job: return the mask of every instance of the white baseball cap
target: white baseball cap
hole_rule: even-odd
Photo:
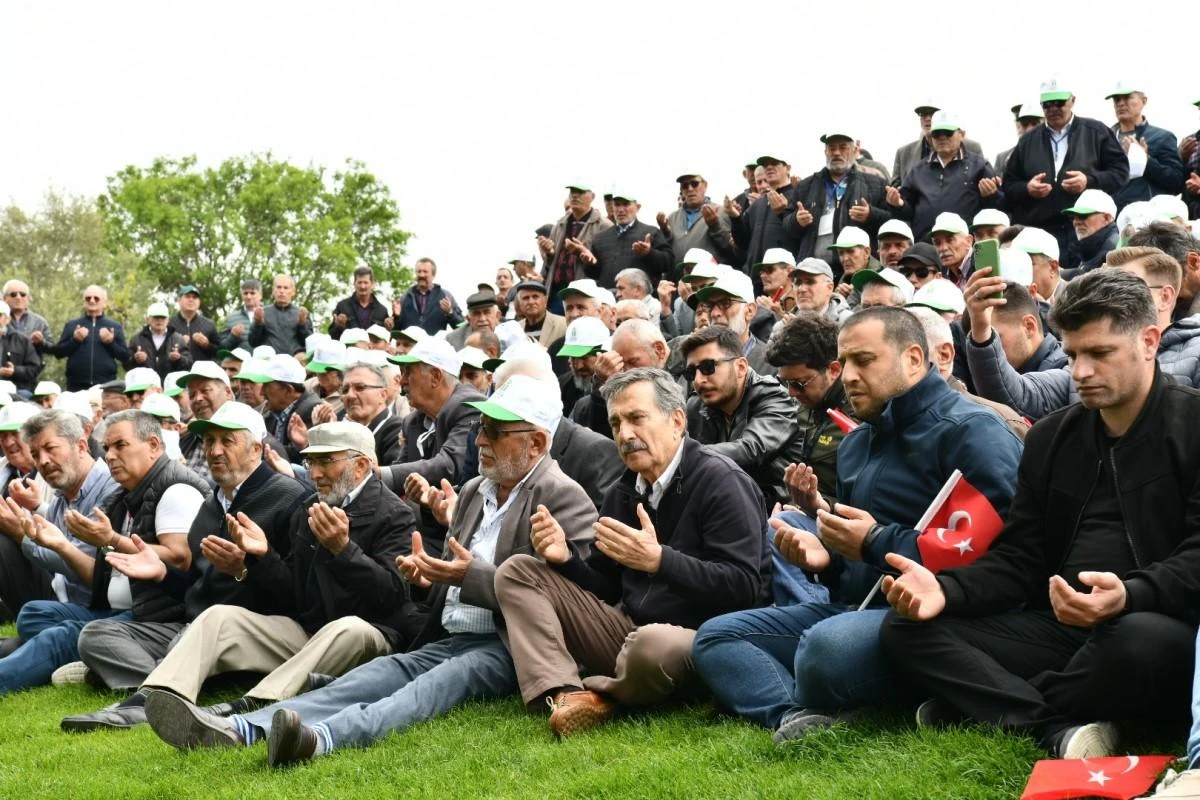
[[[141,392],[153,387],[162,388],[162,380],[156,371],[147,367],[137,367],[128,371],[125,376],[125,393]]]
[[[222,355],[226,358],[231,357],[241,361],[247,360],[253,357],[252,353],[244,348],[239,346],[229,350],[223,350],[219,351],[218,355]]]
[[[971,223],[971,229],[982,226],[998,226],[1009,227],[1011,223],[1009,216],[998,209],[989,209],[981,209],[974,217]]]
[[[715,292],[721,292],[729,295],[744,303],[755,303],[755,298],[752,281],[749,276],[741,272],[730,269],[718,276],[714,283],[699,290],[696,294],[697,302],[706,302]]]
[[[62,388],[58,383],[51,381],[39,381],[34,389],[33,394],[34,397],[53,395],[58,395],[62,393]]]
[[[961,127],[956,119],[954,119],[946,110],[939,110],[933,115],[931,125],[931,131],[959,131]]]
[[[931,229],[930,233],[943,232],[957,234],[969,234],[969,229],[965,220],[958,214],[951,212],[943,212],[938,214]]]
[[[796,263],[794,255],[788,249],[776,247],[767,249],[764,254],[761,261],[753,265],[753,270],[756,272],[760,271],[762,267],[770,265],[785,264],[792,268],[796,268]]]
[[[217,380],[228,387],[230,384],[228,375],[222,367],[213,361],[196,361],[187,372],[178,375],[175,381],[177,386],[185,389],[189,382],[195,379],[204,379]]]
[[[305,352],[310,354],[314,352],[317,346],[324,342],[331,341],[332,337],[324,333],[314,333],[305,338]]]
[[[611,338],[607,326],[599,319],[595,317],[579,317],[571,322],[566,331],[563,345],[556,355],[569,357],[582,358],[592,354],[597,348],[606,348]]]
[[[694,282],[700,279],[717,279],[723,274],[734,269],[728,265],[720,264],[713,261],[698,262],[688,275],[682,277],[681,280],[688,283]]]
[[[405,338],[415,342],[419,342],[430,337],[428,332],[416,325],[411,325],[401,330],[392,332],[393,338]]]
[[[534,255],[531,251],[521,251],[512,256],[512,258],[506,263],[511,266],[518,262],[536,263]]]
[[[306,373],[304,368],[296,358],[287,354],[276,354],[266,361],[260,374],[268,380],[264,382],[281,382],[299,385],[304,384]]]
[[[421,341],[417,342],[407,354],[390,356],[388,360],[398,364],[422,363],[439,368],[455,378],[459,376],[462,366],[462,361],[451,344],[441,338],[429,337]]]
[[[911,228],[905,221],[896,219],[889,219],[880,226],[877,235],[877,239],[887,235],[901,236],[910,242],[915,242],[915,238]]]
[[[260,345],[253,348],[252,353],[252,358],[262,360],[266,360],[276,355],[275,349],[270,345]]]
[[[0,431],[18,431],[26,421],[45,410],[41,407],[30,402],[19,401],[9,403],[0,412]]]
[[[371,325],[366,329],[369,337],[373,337],[382,340],[388,340],[391,338],[389,329],[377,323]]]
[[[10,395],[16,395],[18,390],[15,384],[9,380],[0,380],[0,391],[6,392]]]
[[[457,351],[460,358],[464,366],[469,366],[477,369],[486,370],[485,363],[488,358],[487,354],[479,348],[472,346],[467,346]]]
[[[609,290],[605,288],[601,288],[598,293],[599,294],[598,301],[599,305],[602,306],[615,307],[617,301],[614,294]]]
[[[4,407],[13,402],[13,400],[11,396],[8,392],[0,391],[0,408]]]
[[[560,393],[547,382],[525,375],[513,375],[486,400],[466,403],[485,415],[499,421],[508,422],[525,421],[542,429],[553,435],[562,417],[562,402]]]
[[[91,423],[94,418],[94,411],[84,391],[79,392],[63,392],[58,395],[52,405],[53,409],[60,410],[75,414],[87,423]]]
[[[344,371],[347,361],[348,349],[346,344],[340,341],[327,341],[319,344],[314,352],[312,358],[305,367],[306,371],[316,374],[322,374],[330,370]],[[360,331],[363,329],[347,329]],[[366,335],[363,330],[364,341]]]
[[[1024,119],[1029,118],[1044,119],[1044,115],[1039,103],[1023,103],[1020,107],[1016,114],[1017,119]]]
[[[914,289],[912,283],[900,272],[890,267],[885,267],[879,270],[864,269],[854,273],[851,282],[854,289],[861,293],[868,283],[875,281],[885,282],[897,288],[902,292],[906,303],[911,302],[914,295]]]
[[[557,293],[559,298],[565,301],[570,294],[580,294],[593,299],[600,300],[602,290],[598,286],[595,280],[586,278],[572,281],[565,287]]]
[[[965,301],[962,291],[949,280],[942,278],[936,278],[923,285],[914,292],[912,299],[907,305],[912,306],[926,306],[938,312],[951,312],[961,315],[965,308]]]
[[[1058,261],[1060,257],[1060,247],[1056,238],[1043,229],[1032,227],[1026,227],[1012,240],[1012,247],[1030,254],[1037,254],[1045,256],[1054,261]]]
[[[1085,189],[1078,197],[1074,205],[1063,210],[1063,214],[1079,215],[1085,216],[1097,213],[1102,213],[1110,215],[1115,219],[1117,215],[1116,203],[1110,195],[1100,189]]]
[[[170,313],[166,304],[162,302],[154,302],[148,307],[146,317],[169,317]]]
[[[180,407],[176,401],[162,393],[155,393],[146,397],[142,402],[141,410],[156,417],[173,419],[176,423],[181,419]]]
[[[709,252],[701,248],[689,248],[683,258],[676,266],[680,268],[687,264],[696,265],[711,263],[716,264],[716,258]]]
[[[168,373],[165,377],[163,382],[164,394],[169,397],[173,398],[181,394],[185,391],[183,387],[178,384],[178,379],[187,374],[187,371],[176,371]]]
[[[188,424],[188,430],[198,435],[202,435],[209,430],[216,428],[228,430],[249,430],[256,441],[261,442],[267,434],[263,416],[250,406],[238,401],[225,401],[208,420],[195,419]]]
[[[1033,271],[1032,260],[1026,251],[1013,247],[1000,250],[1000,275],[1009,283],[1016,283],[1028,288],[1033,282]]]
[[[1116,97],[1120,97],[1142,92],[1141,88],[1136,88],[1139,84],[1134,83],[1124,80],[1118,80],[1113,88],[1105,97],[1105,99],[1112,99]]]
[[[380,350],[370,350],[358,348],[349,348],[346,352],[344,365],[346,372],[355,365],[364,364],[378,367],[382,367],[388,364],[386,351]]]
[[[369,342],[369,335],[366,329],[358,328],[346,328],[341,334],[339,338],[339,343],[348,347],[360,343]]]
[[[1160,194],[1151,197],[1148,202],[1153,210],[1161,217],[1170,220],[1177,218],[1187,221],[1189,220],[1189,209],[1187,205],[1181,198],[1172,195]]]
[[[834,244],[830,245],[828,249],[847,249],[855,247],[862,247],[870,249],[870,238],[866,231],[860,228],[853,226],[846,226],[840,231]]]
[[[500,342],[500,352],[504,353],[510,348],[523,341],[529,341],[529,337],[526,335],[521,323],[515,320],[509,320],[498,325],[493,331]]]
[[[535,362],[546,370],[552,372],[552,362],[550,354],[542,345],[527,338],[502,351],[501,356],[497,358],[488,358],[484,363],[484,368],[491,372],[495,371],[501,364],[513,361]]]

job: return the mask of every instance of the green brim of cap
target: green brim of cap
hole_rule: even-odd
[[[406,335],[401,331],[397,330],[391,332],[391,339],[406,339],[415,342],[419,340],[414,339]]]
[[[1040,94],[1039,101],[1041,103],[1060,100],[1064,101],[1068,100],[1074,95],[1069,91],[1054,91]]]
[[[920,307],[926,307],[938,312],[955,312],[955,310],[947,305],[940,305],[924,300],[922,301],[910,302],[906,304],[905,308]]]
[[[332,364],[316,361],[312,361],[306,367],[306,371],[315,374],[322,374],[328,371],[332,370],[341,372],[345,370],[345,366],[340,364]]]
[[[465,404],[478,410],[483,414],[496,420],[509,422],[524,421],[523,418],[507,410],[490,400],[468,402]]]
[[[556,353],[559,356],[578,358],[584,358],[600,350],[600,346],[576,345],[565,345]]]
[[[235,380],[245,380],[256,383],[261,384],[272,382],[274,379],[265,375],[242,372],[235,376]]]
[[[961,128],[957,125],[944,123],[943,124],[931,126],[931,132],[936,131],[943,131],[956,132]]]
[[[127,385],[123,391],[126,394],[141,392],[145,391],[153,386],[153,384],[147,383],[148,384]]]
[[[1064,209],[1061,213],[1065,214],[1086,216],[1098,213],[1103,213],[1098,210],[1079,206],[1075,206]]]
[[[784,262],[760,262],[752,265],[752,271],[757,273],[761,271],[763,267],[769,266],[773,266],[777,264],[783,264],[790,269],[795,269],[795,267]]]
[[[697,298],[697,302],[706,301],[716,292],[727,295],[737,302],[747,302],[731,294],[727,290],[711,285],[703,288],[694,293],[692,296]]]
[[[856,247],[862,247],[863,245],[855,243],[839,244],[835,242],[835,243],[828,246],[828,249],[848,249]]]
[[[405,354],[400,354],[396,355],[388,355],[387,360],[396,364],[400,364],[423,363],[420,358]]]
[[[690,284],[700,280],[715,280],[715,278],[702,276],[696,276],[690,273],[687,275],[681,276],[680,280]]]
[[[22,423],[10,422],[6,423],[0,423],[0,432],[17,431],[22,427]]]
[[[488,358],[483,363],[483,369],[489,372],[493,372],[501,366],[504,362],[504,358]]]
[[[638,202],[636,198],[624,195],[617,194],[612,196],[613,201],[621,200],[631,204]]]
[[[588,187],[576,184],[570,184],[565,187],[569,189],[574,189],[581,192],[592,192],[592,190]]]
[[[565,288],[556,293],[556,296],[560,299],[565,301],[570,295],[578,295],[586,297],[590,297],[591,296],[577,289],[569,288]]]
[[[218,361],[232,356],[236,357],[234,353],[230,350],[226,349],[220,349],[217,353],[217,357]]]
[[[167,397],[173,398],[183,394],[184,390],[183,388],[177,387],[165,390],[164,393]]]
[[[216,423],[209,420],[194,420],[187,425],[188,431],[198,434],[202,434],[212,429],[233,430],[249,430],[246,426],[237,424],[227,423]]]
[[[854,274],[851,279],[851,284],[855,290],[861,292],[864,286],[872,280],[881,279],[880,273],[874,270],[864,269]]]

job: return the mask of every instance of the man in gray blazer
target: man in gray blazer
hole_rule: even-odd
[[[905,145],[897,150],[892,173],[891,186],[899,187],[910,170],[919,160],[929,158],[933,151],[930,137],[933,114],[942,109],[928,104],[924,104],[913,109],[920,119],[921,137],[917,140]],[[966,152],[982,156],[982,149],[978,142],[964,138],[962,144]]]
[[[483,414],[479,440],[482,475],[467,484],[459,498],[450,491],[433,491],[428,499],[438,515],[449,520],[451,536],[442,559],[425,552],[414,533],[413,555],[396,559],[407,580],[430,589],[431,612],[424,630],[408,653],[375,658],[322,688],[244,716],[218,717],[183,700],[169,697],[156,704],[155,731],[172,730],[165,739],[182,748],[250,745],[266,737],[268,763],[274,767],[303,762],[344,747],[360,747],[446,712],[467,701],[512,696],[518,689],[513,663],[504,643],[504,626],[494,588],[495,568],[516,553],[536,557],[530,540],[534,533],[550,526],[562,529],[576,551],[587,553],[597,512],[584,491],[564,475],[546,452],[561,416],[556,383],[518,375],[509,379],[489,400],[471,404]]]

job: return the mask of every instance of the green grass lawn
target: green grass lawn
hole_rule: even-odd
[[[905,718],[888,715],[869,716],[852,725],[822,732],[784,750],[775,749],[766,731],[721,715],[704,705],[625,717],[601,729],[559,743],[550,735],[544,717],[526,713],[517,700],[471,705],[364,750],[339,751],[303,767],[279,771],[265,766],[265,745],[239,750],[180,753],[160,741],[149,728],[68,736],[58,730],[60,717],[98,709],[117,698],[75,686],[32,690],[0,699],[0,798],[242,798],[246,797],[409,798],[569,797],[592,798],[827,798],[841,800],[953,798],[1017,798],[1034,761],[1043,756],[1031,741],[980,729],[916,730]],[[1132,753],[1182,752],[1181,731],[1138,733],[1128,744]]]

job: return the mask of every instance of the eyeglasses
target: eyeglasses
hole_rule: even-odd
[[[954,132],[943,130],[940,130],[931,132],[931,138],[937,139],[942,138],[950,138],[953,136]]]
[[[691,189],[698,188],[701,182],[698,180],[693,180],[689,181],[681,182],[680,185],[682,189]]]
[[[1054,108],[1063,108],[1067,101],[1063,100],[1052,100],[1039,103],[1043,109]]]
[[[28,296],[28,293],[23,291],[11,291],[6,294],[11,297],[24,297]]]
[[[787,390],[799,392],[803,390],[820,376],[820,373],[817,373],[808,379],[801,381],[778,378],[780,385],[781,383]]]
[[[718,359],[705,359],[700,361],[695,364],[689,364],[684,370],[684,376],[688,382],[694,381],[697,371],[705,376],[711,376],[715,373],[718,363],[729,362],[737,359],[739,356],[728,356]]]
[[[86,302],[99,301],[102,299],[100,296],[85,296],[84,299]]]
[[[917,267],[909,267],[901,266],[898,271],[905,277],[914,276],[919,279],[923,279],[929,276],[934,271],[930,268],[925,266]]]
[[[386,387],[382,385],[378,385],[359,383],[346,383],[341,386],[341,392],[344,394],[351,392],[360,393],[370,389],[385,389]]]
[[[317,466],[323,470],[328,468],[331,465],[338,462],[350,460],[356,456],[344,456],[340,457],[311,457],[303,459],[301,463],[304,468],[310,471]]]
[[[707,309],[718,309],[722,311],[728,311],[734,304],[741,304],[744,302],[731,297],[726,297],[720,299],[704,301],[697,304],[699,307],[703,307]]]
[[[480,430],[491,441],[497,441],[506,435],[530,432],[536,432],[537,428],[505,429],[499,427],[493,422],[485,421],[481,419],[479,425]]]

